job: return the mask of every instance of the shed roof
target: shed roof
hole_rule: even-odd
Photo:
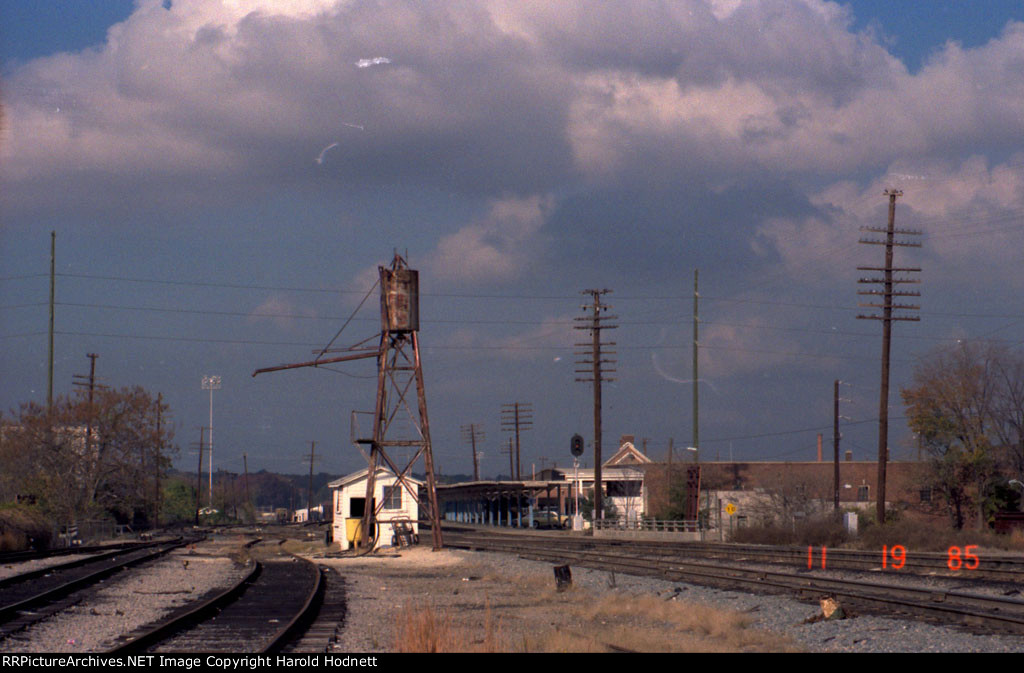
[[[369,471],[369,466],[359,471],[341,477],[329,483],[328,487],[334,489],[341,489],[355,483],[365,480]],[[397,476],[392,470],[382,467],[378,467],[376,474],[376,478],[385,477],[390,477],[397,478]],[[407,475],[405,481],[421,486],[425,483],[424,482]]]

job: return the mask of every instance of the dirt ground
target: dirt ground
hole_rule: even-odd
[[[753,629],[748,615],[686,603],[663,591],[661,596],[622,576],[617,587],[610,587],[606,573],[573,568],[573,586],[558,592],[552,565],[456,550],[433,551],[421,546],[364,557],[319,559],[346,577],[349,611],[339,649],[350,651],[399,652],[403,651],[490,652],[772,652],[799,650],[781,635]]]

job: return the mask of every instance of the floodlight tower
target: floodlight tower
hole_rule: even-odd
[[[213,503],[212,500],[213,488],[212,483],[213,461],[213,391],[221,388],[221,377],[213,375],[203,376],[201,384],[202,390],[210,390],[209,417],[209,506],[212,510]]]

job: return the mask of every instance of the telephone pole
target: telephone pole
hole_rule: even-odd
[[[48,411],[52,411],[53,399],[54,346],[55,299],[55,231],[51,231],[49,307],[49,328],[48,333],[49,337],[48,348],[48,380],[47,407]]]
[[[159,527],[160,516],[162,508],[161,479],[161,471],[162,467],[161,463],[163,443],[162,442],[162,393],[158,393],[158,397],[156,407],[156,440],[154,468],[155,468],[154,481],[155,490],[154,509],[154,523],[155,527]]]
[[[313,493],[313,473],[315,457],[315,441],[311,441],[311,451],[309,459],[310,466],[309,473],[309,477],[307,497],[307,522],[312,522],[312,512],[311,505]]]
[[[483,441],[485,438],[485,433],[477,428],[477,424],[470,424],[461,426],[462,433],[464,441],[468,440],[471,445],[473,459],[474,481],[479,481],[478,456],[476,446],[477,440]]]
[[[88,413],[85,445],[86,449],[86,455],[91,457],[91,451],[93,431],[92,424],[95,413],[94,408],[94,392],[96,387],[95,376],[95,361],[98,355],[94,353],[88,353],[87,355],[90,359],[90,372],[88,376],[82,375],[73,375],[73,381],[71,385],[85,387],[88,389],[87,397],[88,403]]]
[[[507,448],[501,450],[503,453],[507,453],[509,455],[510,467],[510,472],[509,481],[514,480],[515,473],[514,472],[514,450],[512,438],[510,435],[508,439],[508,444]]]
[[[250,495],[249,486],[247,463],[247,453],[243,453],[243,462],[245,478],[244,482],[246,495],[246,502],[248,506],[247,511],[251,511],[254,515],[255,514]]]
[[[514,480],[521,480],[520,435],[520,431],[532,429],[532,405],[528,403],[521,403],[517,402],[503,405],[501,425],[503,431],[514,432],[515,442],[515,467]]]
[[[196,502],[195,511],[195,525],[199,525],[201,504],[201,496],[203,451],[205,444],[205,426],[200,428],[201,432],[200,439],[198,446],[198,453],[199,457],[198,461],[197,472]]]
[[[834,409],[833,432],[834,458],[834,513],[837,521],[840,517],[840,450],[839,413],[839,388],[840,382],[838,379],[834,381],[834,398],[833,405]]]
[[[590,330],[592,338],[590,343],[576,343],[578,347],[590,347],[590,351],[576,351],[577,355],[589,356],[587,360],[577,360],[575,364],[590,365],[590,369],[576,369],[575,373],[590,374],[590,377],[576,378],[577,382],[592,382],[594,402],[594,521],[603,520],[603,502],[601,421],[602,401],[601,382],[616,380],[604,376],[604,371],[617,371],[613,368],[605,369],[603,365],[615,363],[615,359],[601,357],[605,355],[614,355],[615,351],[602,351],[602,346],[616,346],[615,342],[601,342],[601,330],[619,327],[605,321],[616,320],[616,316],[602,316],[602,312],[608,310],[612,307],[601,303],[601,296],[612,291],[607,289],[600,290],[590,289],[580,293],[592,296],[592,304],[582,306],[583,310],[591,310],[590,316],[577,317],[575,320],[584,324],[575,325],[573,329]]]
[[[694,274],[694,299],[693,322],[692,367],[693,372],[692,391],[692,400],[693,432],[692,439],[695,456],[695,462],[699,457],[699,394],[698,381],[699,377],[698,358],[698,347],[699,315],[698,311],[699,299],[698,284],[699,270],[695,269]]]
[[[876,500],[877,519],[880,524],[885,522],[886,469],[888,458],[888,412],[891,339],[891,327],[893,321],[920,321],[919,316],[893,315],[895,310],[920,310],[920,305],[894,303],[894,297],[920,297],[920,292],[895,290],[896,286],[911,283],[920,283],[920,279],[903,276],[898,277],[894,274],[920,273],[921,269],[916,267],[893,267],[893,255],[895,247],[921,247],[921,243],[895,239],[896,235],[921,235],[921,231],[895,230],[894,221],[896,199],[903,195],[902,191],[890,189],[883,192],[889,198],[888,223],[885,229],[865,226],[861,230],[885,234],[885,240],[861,239],[859,243],[885,246],[885,265],[881,267],[857,267],[862,271],[881,272],[883,277],[861,278],[858,282],[864,284],[879,284],[883,289],[861,290],[858,294],[881,299],[881,303],[862,303],[858,306],[882,309],[882,315],[857,315],[858,319],[880,320],[883,324],[883,335],[879,413],[878,474]]]

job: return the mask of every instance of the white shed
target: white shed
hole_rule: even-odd
[[[418,493],[409,492],[410,487],[418,490],[424,483],[407,476],[404,481],[406,485],[400,483],[395,473],[385,468],[378,468],[374,482],[373,506],[376,512],[377,533],[375,547],[392,545],[394,541],[394,522],[403,521],[411,523],[414,534],[418,535]],[[343,477],[329,484],[333,492],[333,538],[344,551],[352,547],[365,510],[367,468]],[[377,503],[382,503],[382,507],[376,511]]]

